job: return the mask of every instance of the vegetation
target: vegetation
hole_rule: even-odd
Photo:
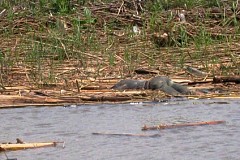
[[[195,1],[191,0],[163,0],[135,2],[131,1],[115,1],[107,0],[103,1],[95,0],[18,0],[2,0],[0,3],[0,32],[1,36],[0,45],[0,86],[5,86],[21,84],[22,85],[33,85],[38,86],[62,83],[69,85],[76,79],[84,79],[88,77],[96,78],[99,77],[116,77],[120,76],[133,75],[135,69],[140,68],[157,69],[161,75],[174,75],[184,70],[184,66],[189,65],[200,69],[213,75],[232,75],[240,73],[239,41],[239,20],[240,18],[238,1],[225,1],[216,0],[212,1],[202,0]],[[136,31],[132,31],[135,26]]]

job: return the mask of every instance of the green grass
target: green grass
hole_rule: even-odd
[[[227,2],[233,11],[233,16],[228,16],[226,11],[214,18],[211,12],[206,11],[211,7],[224,7],[223,2],[219,0],[208,1],[204,0],[192,1],[194,0],[164,0],[148,1],[144,7],[145,9],[144,13],[140,13],[141,19],[139,27],[141,30],[141,34],[137,35],[133,33],[132,28],[136,23],[133,21],[127,21],[123,14],[118,16],[108,11],[108,9],[104,9],[99,12],[94,11],[92,7],[88,5],[87,0],[47,0],[31,1],[23,0],[19,1],[15,0],[4,0],[0,2],[0,11],[6,9],[6,15],[2,17],[2,28],[0,32],[2,39],[0,43],[2,46],[0,54],[1,77],[9,75],[14,64],[22,63],[25,68],[29,69],[29,76],[32,82],[36,83],[57,83],[55,77],[59,66],[68,62],[77,63],[76,67],[83,68],[83,74],[89,66],[96,67],[96,77],[104,74],[101,69],[106,66],[110,66],[115,70],[121,70],[122,75],[131,73],[143,62],[147,63],[146,66],[153,67],[160,65],[160,69],[166,68],[166,62],[173,66],[174,69],[181,68],[188,63],[203,65],[205,70],[216,74],[217,70],[209,68],[209,65],[218,63],[224,65],[222,61],[212,48],[220,43],[224,45],[225,43],[232,44],[239,41],[239,21],[237,17],[236,1],[229,1]],[[230,59],[232,66],[222,67],[222,73],[227,74],[231,71],[239,75],[239,59],[230,49],[227,55]],[[157,47],[152,40],[154,33],[162,34],[166,33],[170,36],[165,46]],[[186,15],[187,23],[182,23],[177,20],[176,8],[187,10],[190,15]],[[195,13],[194,7],[204,8],[206,12],[201,18],[198,13]],[[222,30],[218,32],[211,27],[212,22]],[[125,35],[119,36],[113,34],[121,30]],[[14,53],[10,50],[16,45],[16,50]],[[90,0],[94,4],[100,1]],[[15,44],[16,39],[19,39],[19,43]],[[5,83],[3,77],[0,83]],[[107,3],[114,1],[101,1]],[[233,33],[229,33],[232,29]],[[9,58],[14,54],[13,58]],[[234,71],[231,67],[235,67]]]
[[[171,0],[156,0],[151,3],[149,3],[148,7],[152,12],[166,10],[177,8],[181,8],[190,9],[197,6],[212,7],[218,7],[222,5],[222,2],[219,0],[214,0],[210,1],[204,0]]]

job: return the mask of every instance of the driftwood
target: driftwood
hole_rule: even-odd
[[[210,125],[222,124],[226,122],[224,121],[204,121],[206,122],[201,122],[189,123],[177,124],[169,125],[161,124],[157,126],[153,126],[147,127],[149,126],[144,125],[142,128],[143,131],[150,130],[157,130],[166,129],[177,128],[184,127],[195,126]]]
[[[102,135],[117,136],[127,136],[142,137],[157,137],[161,135],[157,134],[148,135],[144,134],[139,134],[125,133],[113,133],[99,132],[95,132],[91,134],[96,135]]]
[[[13,151],[18,150],[31,149],[35,148],[48,147],[52,146],[54,147],[59,143],[63,143],[64,145],[64,142],[44,142],[32,143],[28,143],[20,141],[18,140],[20,139],[17,139],[17,143],[12,143],[0,144],[0,152],[3,151]]]
[[[231,82],[240,83],[240,76],[226,76],[228,77],[224,76],[215,76],[213,79],[213,83],[218,83]]]
[[[68,104],[80,104],[104,102],[115,103],[119,102],[136,101],[146,101],[150,99],[152,94],[156,94],[155,92],[150,92],[141,90],[129,91],[120,92],[118,91],[113,91],[109,89],[107,90],[102,89],[100,90],[81,90],[80,94],[74,91],[66,91],[61,93],[56,91],[56,92],[50,90],[46,91],[50,94],[46,96],[41,94],[42,93],[37,91],[33,91],[29,92],[32,94],[20,94],[14,93],[17,91],[9,91],[10,94],[6,95],[1,95],[0,93],[0,108],[12,108],[16,107],[33,106],[31,105],[38,106],[56,106]],[[158,94],[160,97],[164,97],[165,95]]]

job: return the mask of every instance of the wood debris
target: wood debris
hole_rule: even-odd
[[[144,125],[142,128],[143,131],[152,130],[170,129],[175,128],[187,127],[192,126],[196,126],[211,125],[222,124],[226,122],[224,121],[206,121],[202,122],[189,123],[175,124],[169,124],[171,125],[166,124],[162,124],[155,126],[148,126]]]
[[[64,144],[64,142],[33,142],[35,143],[24,142],[18,138],[17,139],[16,138],[17,142],[18,143],[4,143],[0,144],[0,152],[3,151],[13,151],[18,150],[31,149],[45,147],[49,147],[53,146],[53,147],[60,143]]]

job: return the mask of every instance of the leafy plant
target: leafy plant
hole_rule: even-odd
[[[73,8],[72,9],[71,0],[53,0],[51,3],[53,10],[55,13],[67,13],[71,12]]]

